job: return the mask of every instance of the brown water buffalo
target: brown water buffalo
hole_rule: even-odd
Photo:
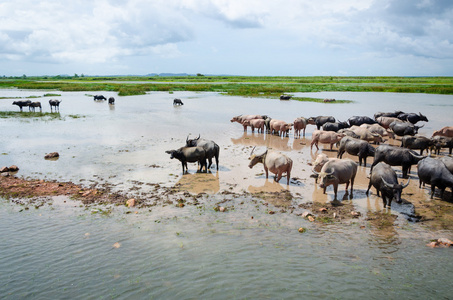
[[[296,136],[300,137],[300,133],[302,129],[303,131],[303,135],[305,138],[305,133],[306,127],[308,123],[307,119],[303,117],[298,117],[300,118],[296,118],[293,123],[294,129],[294,134],[295,138]]]
[[[270,123],[270,128],[271,132],[276,133],[278,133],[279,136],[288,136],[288,131],[291,130],[291,129],[293,125],[292,123],[287,123],[284,121],[278,120],[274,120],[273,118]]]
[[[375,120],[377,120],[378,124],[385,128],[386,129],[388,129],[391,123],[395,121],[398,122],[404,122],[396,117],[379,117]]]
[[[438,136],[453,137],[453,126],[446,126],[439,130],[435,131],[434,132],[432,136]]]
[[[258,133],[264,133],[265,121],[264,119],[249,119],[251,120],[246,120],[241,123],[245,126],[250,126],[252,130],[253,133],[256,127]]]
[[[33,102],[29,104],[29,111],[31,111],[35,112],[35,108],[38,107],[40,108],[40,112],[42,112],[42,109],[41,102],[37,101],[35,102]]]
[[[353,126],[349,129],[359,136],[359,139],[370,142],[375,142],[373,143],[378,144],[384,141],[381,135],[373,133],[369,130],[366,128],[358,126]]]
[[[378,196],[382,195],[384,209],[387,205],[390,206],[393,199],[398,203],[401,203],[401,194],[403,189],[409,185],[410,179],[408,180],[406,184],[402,184],[398,183],[396,174],[394,170],[388,164],[381,162],[374,167],[372,172],[371,172],[369,184],[366,192],[367,196],[372,185],[376,188],[376,192]]]
[[[312,170],[315,174],[311,176],[313,176],[315,177],[315,181],[317,184],[318,179],[318,175],[316,175],[316,173],[319,173],[326,162],[327,163],[330,159],[326,154],[322,153],[320,154],[318,154],[315,160],[312,165]]]
[[[236,122],[242,125],[243,125],[244,131],[244,132],[247,131],[247,125],[245,125],[242,123],[246,120],[257,119],[266,119],[267,116],[257,115],[238,115],[240,116],[236,116],[231,119],[230,122]]]
[[[290,175],[292,168],[293,162],[290,158],[285,155],[281,153],[269,150],[266,150],[263,154],[259,155],[254,155],[253,152],[255,148],[254,147],[249,158],[250,162],[248,166],[252,168],[258,163],[262,163],[264,167],[266,178],[268,178],[268,173],[269,171],[275,174],[274,179],[278,183],[284,173],[286,173],[287,181],[287,185],[289,185],[290,179]]]
[[[417,166],[418,171],[419,183],[419,188],[423,184],[427,183],[431,185],[431,199],[433,199],[435,188],[438,187],[441,191],[441,198],[443,195],[446,186],[453,190],[453,176],[443,162],[437,159],[435,159],[428,157],[419,162]]]
[[[339,143],[339,147],[338,151],[337,158],[342,158],[343,154],[346,152],[351,155],[359,156],[359,166],[363,165],[362,164],[362,159],[364,162],[364,166],[366,166],[366,160],[368,156],[374,157],[375,152],[375,148],[366,141],[359,139],[352,138],[347,136],[341,139]]]
[[[349,184],[351,184],[351,196],[353,193],[353,186],[357,171],[358,167],[356,163],[349,159],[340,159],[332,158],[324,165],[319,173],[315,172],[319,177],[320,182],[320,187],[324,189],[324,194],[328,185],[333,185],[334,189],[334,199],[337,199],[338,184],[346,184],[346,193],[348,188]]]
[[[200,173],[204,167],[206,173],[207,171],[206,151],[201,147],[182,147],[176,150],[169,150],[164,152],[171,155],[170,157],[171,159],[175,158],[181,161],[183,174],[188,171],[187,162],[198,162],[200,166]]]
[[[331,131],[327,131],[315,130],[312,135],[311,148],[309,149],[312,149],[313,145],[315,145],[317,149],[318,150],[319,150],[318,143],[329,144],[330,144],[330,150],[332,150],[334,144],[340,141],[345,135],[344,133],[338,133]]]
[[[370,132],[381,135],[383,137],[387,136],[390,138],[394,139],[395,137],[394,133],[390,130],[385,129],[385,128],[378,124],[361,124],[360,127],[368,129]]]

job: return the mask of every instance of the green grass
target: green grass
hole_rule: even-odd
[[[34,118],[44,118],[48,120],[51,119],[61,119],[60,114],[58,113],[53,113],[43,112],[45,113],[37,112],[33,112],[7,111],[0,111],[0,118],[21,118],[25,119]]]

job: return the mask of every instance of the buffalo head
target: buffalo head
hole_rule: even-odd
[[[397,203],[401,203],[401,196],[402,190],[408,186],[410,181],[410,177],[408,180],[406,184],[398,184],[400,183],[392,184],[388,183],[383,177],[382,180],[385,186],[391,190],[393,194],[393,198]]]

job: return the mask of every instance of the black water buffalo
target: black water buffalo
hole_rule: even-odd
[[[426,150],[430,149],[434,144],[434,142],[429,138],[423,136],[419,136],[419,135],[415,136],[405,135],[407,136],[403,136],[402,141],[401,147],[404,147],[412,150],[416,149],[420,150],[420,155],[423,155],[423,151]]]
[[[97,100],[95,101],[102,100],[107,100],[107,98],[106,98],[102,95],[94,95],[93,98],[93,100]]]
[[[109,97],[108,100],[108,104],[113,105],[114,105],[115,101],[115,98],[113,97]]]
[[[387,205],[390,206],[393,199],[398,203],[401,203],[401,194],[403,189],[409,185],[410,178],[405,185],[398,183],[396,174],[394,170],[387,164],[383,162],[379,162],[373,169],[371,173],[370,178],[369,184],[366,192],[367,196],[372,185],[376,188],[376,192],[378,196],[382,195],[384,209]]]
[[[418,170],[419,184],[419,188],[421,185],[426,183],[431,185],[431,199],[433,198],[435,189],[437,186],[441,191],[441,198],[443,194],[446,187],[453,189],[453,176],[442,161],[428,157],[419,162],[417,166]]]
[[[408,177],[408,173],[410,170],[411,166],[416,164],[426,156],[420,156],[416,153],[410,149],[404,148],[388,145],[381,145],[376,148],[375,153],[375,158],[373,163],[371,166],[371,171],[373,170],[374,166],[380,162],[385,162],[392,166],[402,166],[403,177],[406,178]]]
[[[374,118],[377,120],[378,117],[395,117],[395,119],[399,115],[405,113],[402,111],[396,111],[394,112],[379,112],[374,114]]]
[[[339,143],[339,147],[338,151],[337,158],[342,158],[343,154],[346,152],[351,155],[359,156],[359,166],[363,165],[362,164],[362,159],[364,162],[364,166],[366,166],[366,160],[368,156],[374,157],[375,153],[375,148],[366,141],[347,136],[343,137]]]
[[[407,121],[413,124],[415,124],[420,121],[423,121],[428,122],[428,120],[426,116],[421,114],[421,113],[418,114],[414,113],[402,113],[397,116],[399,120]]]
[[[23,110],[21,109],[25,106],[29,106],[32,102],[29,100],[25,100],[27,101],[15,101],[11,104],[19,106],[21,113]]]
[[[182,166],[183,174],[188,171],[187,162],[198,162],[200,166],[199,170],[201,173],[204,166],[206,172],[207,172],[206,151],[201,147],[182,147],[176,150],[169,150],[165,152],[171,155],[170,157],[171,159],[176,158],[181,162]]]
[[[37,101],[38,102],[33,102],[29,104],[29,111],[31,111],[35,112],[35,108],[38,107],[40,108],[40,112],[42,112],[42,109],[41,102]]]
[[[333,123],[336,121],[334,117],[332,116],[319,116],[315,117],[311,117],[307,120],[308,124],[316,125],[318,130],[326,123],[329,122]]]
[[[62,100],[51,99],[50,98],[49,103],[51,110],[52,113],[53,111],[53,107],[55,107],[55,111],[57,111],[57,108],[59,112],[59,106],[62,101]]]
[[[181,99],[178,99],[176,97],[173,101],[173,105],[184,105],[184,104]]]
[[[214,157],[216,161],[216,169],[219,170],[219,157],[220,147],[213,141],[212,140],[200,139],[200,134],[199,137],[195,139],[190,139],[186,138],[186,147],[197,147],[195,146],[202,147],[206,152],[206,158],[208,159],[209,163],[208,167],[206,168],[210,169],[212,165],[212,158]]]
[[[280,98],[280,100],[290,100],[292,96],[288,95],[281,95]]]
[[[326,122],[322,127],[324,131],[333,131],[337,132],[342,129],[345,129],[350,127],[348,123],[346,122]]]
[[[432,143],[433,143],[432,147],[434,150],[436,154],[440,154],[441,147],[442,148],[449,148],[449,152],[450,156],[452,154],[453,146],[453,138],[449,137],[441,136],[435,136],[431,138]]]
[[[351,127],[352,126],[354,125],[359,126],[363,124],[375,124],[378,122],[367,116],[354,116],[350,118],[349,117],[348,121]]]
[[[450,172],[451,173],[453,174],[453,158],[448,156],[443,156],[438,160],[442,161]]]
[[[396,135],[401,136],[410,135],[412,136],[417,134],[419,129],[423,127],[424,126],[417,126],[409,122],[399,122],[395,121],[390,124],[389,127]]]

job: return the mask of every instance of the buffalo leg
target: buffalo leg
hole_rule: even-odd
[[[274,180],[278,183],[281,178],[283,173],[281,172],[279,172],[275,175]]]
[[[368,185],[368,188],[366,192],[366,194],[367,196],[369,192],[372,185],[371,180],[370,181]]]
[[[287,185],[289,185],[290,177],[290,173],[288,170],[286,176],[287,174]]]
[[[431,198],[432,200],[434,195],[435,189],[435,185],[432,184],[431,187]]]
[[[338,185],[334,185],[334,200],[337,200],[337,197]]]

